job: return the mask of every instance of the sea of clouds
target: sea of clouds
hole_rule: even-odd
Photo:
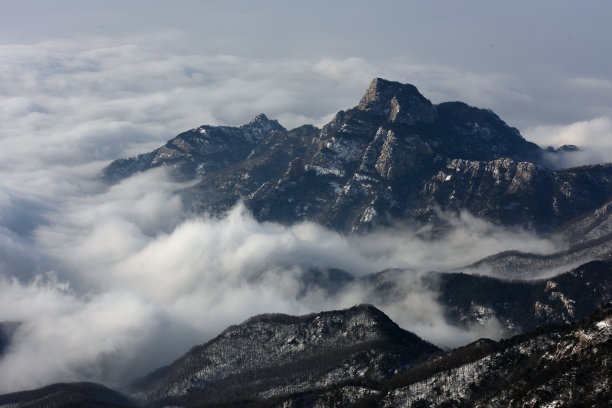
[[[465,265],[497,252],[512,249],[548,253],[557,249],[553,243],[522,231],[501,229],[465,214],[452,219],[455,228],[440,241],[429,242],[410,229],[392,229],[365,237],[347,237],[309,223],[290,226],[257,223],[240,204],[222,219],[188,215],[177,193],[186,185],[174,182],[163,169],[152,170],[110,186],[100,180],[100,170],[112,160],[152,150],[177,133],[204,124],[241,125],[262,111],[289,128],[306,123],[323,124],[337,111],[355,105],[373,76],[415,82],[426,96],[435,100],[462,99],[486,107],[489,100],[523,103],[531,98],[513,88],[511,80],[495,76],[467,75],[443,68],[417,66],[401,61],[388,62],[385,68],[359,58],[279,61],[256,61],[229,55],[178,55],[144,47],[91,40],[88,44],[65,41],[22,45],[0,45],[0,282],[0,322],[19,322],[11,343],[0,360],[0,392],[15,391],[61,381],[92,380],[118,385],[172,360],[196,344],[202,343],[229,326],[258,313],[275,312],[298,314],[345,307],[372,300],[360,285],[350,285],[334,293],[315,287],[304,288],[303,275],[311,268],[338,268],[359,277],[389,268],[407,268],[414,272],[404,276],[405,298],[378,305],[402,326],[441,346],[457,346],[484,336],[498,337],[504,333],[495,321],[486,327],[460,328],[448,325],[434,293],[421,286],[420,273]],[[591,148],[612,129],[608,115],[573,124],[534,126],[528,134],[553,146],[571,143],[585,146],[583,162],[609,161],[609,145]],[[464,78],[461,88],[455,79]]]

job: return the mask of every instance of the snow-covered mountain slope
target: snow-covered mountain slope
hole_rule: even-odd
[[[368,305],[361,305],[350,309],[326,312],[297,317],[276,314],[256,316],[239,325],[230,327],[217,337],[204,345],[195,347],[171,365],[158,370],[136,382],[133,388],[133,395],[151,404],[174,405],[220,402],[258,397],[264,399],[320,388],[352,380],[369,381],[388,378],[441,349],[400,328],[378,309]]]
[[[445,406],[502,407],[547,406],[612,406],[612,309],[608,307],[601,310],[593,316],[571,326],[549,326],[521,336],[497,343],[483,342],[457,350],[440,359],[408,372],[396,380],[393,390],[389,391],[380,401],[379,406],[385,407],[416,406],[440,407]],[[399,386],[403,381],[407,385]]]
[[[610,369],[612,365],[612,308],[608,305],[586,319],[572,325],[549,326],[499,342],[483,339],[407,370],[388,381],[380,383],[341,385],[306,394],[290,396],[287,400],[266,405],[285,408],[354,406],[359,407],[591,407],[606,407],[612,405],[612,377]]]
[[[384,314],[370,306],[359,306],[346,310],[296,317],[281,315],[261,315],[229,328],[218,337],[205,345],[196,347],[176,362],[144,378],[136,387],[140,397],[148,397],[148,401],[140,401],[138,406],[153,407],[320,407],[523,407],[527,406],[566,407],[603,407],[612,405],[612,306],[608,304],[583,320],[570,324],[550,325],[499,342],[483,339],[466,346],[444,353],[394,325]],[[76,383],[72,384],[56,384],[36,390],[0,396],[0,407],[20,408],[46,406],[57,408],[72,407],[134,407],[134,403],[123,395],[96,384]]]

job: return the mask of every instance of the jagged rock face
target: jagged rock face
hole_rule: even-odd
[[[472,161],[456,159],[450,162],[424,185],[420,198],[428,204],[423,207],[426,211],[435,205],[444,210],[455,210],[466,209],[476,216],[497,221],[507,225],[515,225],[542,230],[549,230],[553,227],[559,226],[605,202],[612,194],[612,166],[608,164],[560,171],[552,171],[534,163],[516,161],[509,159],[500,159],[488,162]]]
[[[344,231],[368,230],[373,226],[390,223],[395,219],[415,219],[428,220],[439,203],[428,200],[427,182],[434,178],[452,157],[484,160],[508,157],[519,159],[537,159],[541,153],[538,147],[524,140],[516,130],[509,127],[492,112],[473,108],[461,103],[450,103],[434,106],[412,86],[375,79],[357,108],[339,114],[323,128],[315,142],[316,150],[311,157],[302,158],[299,177],[284,177],[275,183],[270,183],[249,196],[247,202],[258,219],[286,222],[307,219]],[[412,120],[397,121],[398,112],[413,112]]]
[[[413,125],[420,122],[427,123],[432,123],[435,119],[436,114],[435,109],[431,102],[421,95],[414,86],[407,84],[400,84],[384,80],[380,78],[376,78],[371,83],[368,89],[358,105],[357,109],[379,116],[386,117],[389,122]]]
[[[345,232],[359,231],[366,232],[378,226],[391,224],[397,220],[427,222],[435,221],[437,209],[453,211],[467,210],[476,215],[504,225],[519,225],[541,231],[551,230],[586,212],[594,210],[612,198],[612,166],[603,165],[556,171],[543,167],[543,150],[522,138],[518,130],[510,127],[491,111],[472,107],[460,102],[449,102],[435,105],[421,95],[414,86],[378,79],[374,79],[357,107],[337,114],[332,121],[321,129],[306,126],[288,131],[262,114],[250,123],[239,128],[204,126],[181,134],[156,151],[133,158],[115,161],[105,169],[106,179],[115,180],[155,166],[171,166],[179,179],[200,179],[198,184],[185,192],[185,199],[194,211],[220,214],[242,199],[259,221],[274,221],[288,224],[308,220]]]
[[[246,158],[254,147],[265,141],[269,136],[278,133],[287,132],[277,121],[268,119],[265,115],[260,114],[251,122],[238,128],[226,127],[202,126],[180,134],[171,140],[165,145],[149,153],[139,155],[135,157],[115,161],[104,170],[104,176],[111,180],[118,180],[148,169],[161,166],[169,166],[174,168],[174,175],[181,179],[191,179],[212,174],[220,170]]]
[[[277,180],[286,175],[296,177],[296,172],[300,171],[300,157],[307,155],[312,146],[311,142],[318,132],[317,128],[310,126],[303,126],[287,132],[272,132],[260,143],[251,149],[246,159],[237,162],[205,177],[194,187],[185,192],[183,196],[186,204],[197,212],[210,212],[214,214],[220,214],[232,208],[236,203],[270,184],[272,180]]]
[[[380,311],[371,306],[363,305],[340,311],[326,312],[298,317],[283,315],[263,315],[254,317],[239,325],[231,327],[205,345],[197,346],[170,366],[163,368],[139,381],[135,386],[135,395],[148,401],[163,404],[179,404],[221,400],[227,402],[229,394],[234,397],[259,395],[263,399],[327,386],[352,379],[384,379],[409,365],[416,359],[440,351],[436,347],[401,329]],[[244,385],[244,390],[235,385]]]

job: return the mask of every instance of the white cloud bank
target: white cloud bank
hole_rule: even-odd
[[[386,235],[348,239],[310,224],[289,227],[257,223],[239,207],[222,220],[186,217],[175,191],[181,187],[168,180],[163,170],[150,171],[107,189],[98,179],[101,168],[113,159],[152,150],[180,131],[204,124],[242,124],[262,111],[289,127],[309,122],[321,125],[337,110],[356,105],[371,78],[377,76],[414,83],[433,100],[464,99],[473,104],[495,100],[529,103],[531,97],[514,85],[512,78],[495,75],[476,75],[397,60],[375,63],[360,58],[282,61],[256,61],[228,55],[177,55],[141,46],[91,40],[87,43],[53,42],[29,45],[0,45],[0,93],[2,97],[0,139],[0,321],[22,321],[7,354],[0,360],[0,393],[44,385],[51,382],[89,379],[116,384],[167,362],[228,326],[260,312],[302,313],[349,306],[369,299],[357,286],[332,295],[315,287],[304,293],[299,276],[309,267],[335,267],[360,275],[390,267],[406,267],[421,271],[463,265],[501,250],[514,249],[551,251],[551,244],[527,234],[500,230],[466,215],[456,220],[456,230],[435,246],[420,239],[411,231],[389,231]],[[497,327],[468,331],[448,326],[432,293],[422,290],[417,279],[405,278],[406,298],[381,307],[403,326],[439,344],[457,344],[497,332]]]
[[[442,308],[435,301],[436,294],[423,288],[418,274],[428,270],[457,266],[508,248],[553,250],[552,244],[524,233],[504,231],[466,215],[456,220],[456,229],[443,240],[434,244],[419,239],[412,230],[397,230],[368,237],[345,237],[310,223],[287,227],[270,223],[258,224],[240,205],[220,220],[206,217],[186,218],[175,190],[181,186],[167,180],[164,169],[156,169],[128,179],[108,189],[69,198],[47,213],[47,221],[33,230],[24,250],[52,269],[37,273],[29,270],[30,264],[14,264],[13,269],[4,267],[0,275],[0,321],[20,321],[17,336],[4,358],[0,359],[0,390],[7,391],[39,386],[52,382],[89,379],[116,385],[172,360],[192,346],[212,337],[226,327],[259,313],[280,312],[295,314],[345,307],[372,300],[360,284],[348,285],[337,293],[329,293],[321,287],[303,285],[303,273],[314,267],[340,268],[358,276],[392,267],[408,267],[417,271],[402,278],[400,284],[406,294],[401,300],[377,304],[405,328],[441,345],[459,345],[483,336],[495,337],[504,333],[497,324],[467,330],[451,326],[444,320]]]
[[[593,164],[612,162],[612,119],[606,115],[589,120],[578,122],[563,126],[539,126],[525,131],[526,138],[535,142],[544,147],[549,146],[556,148],[566,145],[576,145],[580,150],[573,152],[561,152],[547,156],[552,167],[562,168]]]

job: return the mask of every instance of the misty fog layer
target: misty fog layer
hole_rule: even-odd
[[[453,268],[506,249],[554,251],[554,244],[523,232],[502,230],[465,214],[451,220],[455,228],[441,240],[432,242],[419,238],[418,230],[392,229],[367,236],[346,237],[308,222],[290,227],[269,223],[258,224],[240,204],[224,217],[216,220],[205,215],[187,217],[176,191],[185,186],[171,181],[163,169],[154,169],[107,188],[93,177],[83,177],[82,194],[59,199],[53,206],[8,197],[4,207],[9,214],[40,211],[39,224],[3,230],[1,251],[12,256],[3,259],[0,283],[0,321],[21,321],[13,344],[0,362],[0,390],[7,391],[43,385],[50,382],[88,379],[117,384],[173,360],[193,345],[202,343],[229,326],[258,313],[277,312],[299,314],[346,307],[365,302],[374,302],[403,327],[443,346],[457,346],[484,336],[499,337],[504,333],[496,322],[469,330],[452,327],[444,321],[442,308],[436,303],[436,294],[425,288],[419,278],[421,272]],[[335,294],[304,282],[303,276],[311,268],[339,268],[358,277],[396,266],[414,271],[402,275],[400,286],[406,297],[389,301],[374,298],[362,284],[348,284]]]
[[[564,126],[555,125],[549,126],[539,126],[525,131],[525,137],[543,146],[550,146],[558,148],[564,145],[574,145],[578,147],[579,151],[551,153],[546,156],[549,165],[553,168],[563,168],[611,162],[612,158],[612,120],[607,116],[601,116],[591,120],[578,122]]]
[[[500,251],[514,249],[548,253],[556,249],[552,243],[526,233],[500,229],[465,214],[448,219],[455,227],[445,238],[434,243],[420,239],[417,231],[396,228],[363,237],[346,237],[309,223],[289,227],[273,224],[258,224],[240,204],[223,219],[187,215],[176,191],[186,186],[172,182],[162,169],[147,172],[110,187],[99,182],[100,170],[112,160],[152,150],[179,132],[203,124],[242,124],[262,111],[289,127],[309,122],[321,125],[338,110],[355,105],[374,76],[415,83],[434,102],[457,99],[488,108],[492,100],[512,107],[531,98],[516,90],[511,79],[490,75],[468,75],[458,70],[415,64],[400,59],[374,64],[361,58],[281,61],[254,61],[226,55],[201,56],[173,55],[157,48],[92,41],[88,43],[56,42],[28,45],[0,45],[0,90],[2,94],[0,141],[0,321],[20,322],[11,346],[0,360],[0,392],[14,391],[60,381],[93,380],[115,385],[173,360],[193,345],[203,343],[226,327],[258,313],[277,312],[300,314],[373,301],[401,325],[438,345],[455,346],[484,336],[497,337],[503,334],[497,324],[465,330],[447,325],[434,293],[424,288],[418,277],[424,272],[462,266]],[[349,284],[337,293],[303,284],[303,274],[313,267],[342,269],[356,276],[396,267],[409,269],[400,282],[406,296],[392,301],[372,298],[360,284]],[[571,142],[574,129],[567,130]]]

